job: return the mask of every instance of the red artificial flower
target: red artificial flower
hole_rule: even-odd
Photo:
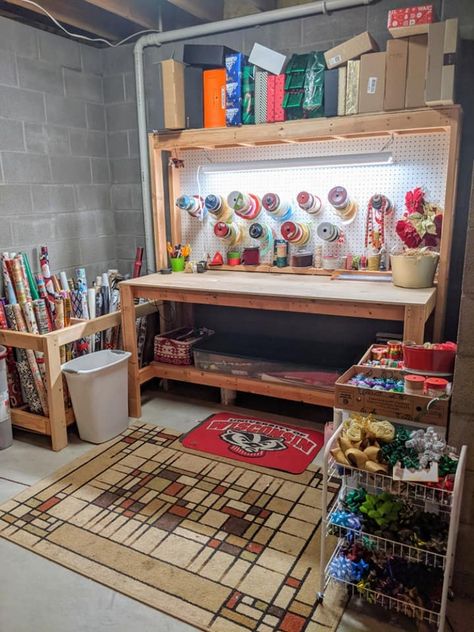
[[[436,235],[440,240],[441,236],[442,228],[443,216],[440,212],[439,214],[435,215],[434,219],[434,223],[436,227]]]
[[[405,203],[408,214],[415,213],[423,213],[424,195],[423,191],[419,186],[412,191],[407,191],[405,198]]]
[[[437,235],[426,233],[422,241],[423,241],[423,246],[430,247],[437,247],[438,243],[438,239]]]
[[[420,236],[412,224],[405,220],[399,220],[396,225],[396,233],[404,243],[404,244],[410,248],[417,248],[421,244],[422,240]]]

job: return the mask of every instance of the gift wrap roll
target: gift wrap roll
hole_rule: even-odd
[[[269,253],[273,252],[274,246],[274,235],[273,231],[269,226],[259,223],[255,222],[250,226],[249,230],[249,234],[252,239],[257,239],[260,243],[260,255],[263,257]]]
[[[283,238],[291,244],[299,246],[304,245],[308,243],[311,237],[311,229],[310,225],[291,221],[287,221],[282,224],[281,230],[281,234]]]
[[[186,195],[182,195],[176,199],[176,206],[180,209],[187,212],[190,216],[200,220],[204,219],[207,213],[207,209],[204,205],[202,198],[198,195],[190,196]]]
[[[333,224],[329,222],[323,222],[318,225],[317,230],[317,234],[319,238],[327,242],[334,242],[338,240],[342,237],[342,232],[337,225]]]
[[[322,209],[322,204],[321,200],[318,196],[305,191],[301,191],[297,196],[296,200],[298,205],[300,209],[312,215],[316,215],[320,213]]]
[[[213,220],[218,221],[228,222],[232,221],[233,213],[233,209],[229,207],[226,200],[222,196],[218,195],[211,194],[206,197],[204,203],[206,209],[211,216]]]
[[[248,194],[238,191],[232,191],[227,198],[227,203],[235,212],[238,216],[246,220],[255,220],[261,212],[262,206],[260,198],[254,194]]]
[[[228,223],[220,221],[214,225],[214,233],[216,237],[226,242],[227,246],[230,247],[234,246],[240,242],[242,234],[241,233],[241,229],[239,225],[233,222],[232,223]]]

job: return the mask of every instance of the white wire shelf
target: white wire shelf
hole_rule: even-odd
[[[442,604],[438,604],[439,610],[433,610],[421,607],[397,598],[366,588],[358,588],[357,583],[337,578],[330,574],[329,568],[333,559],[340,554],[342,546],[342,542],[340,542],[334,551],[325,569],[325,588],[332,581],[344,584],[348,587],[352,595],[357,594],[370,603],[379,605],[383,607],[404,615],[417,621],[439,626],[441,617],[440,610]]]
[[[413,562],[421,563],[431,567],[445,569],[447,554],[440,554],[428,550],[378,536],[369,533],[362,530],[357,530],[335,524],[332,520],[334,512],[344,510],[341,504],[337,503],[332,509],[326,519],[326,535],[334,535],[340,538],[346,538],[350,536],[354,541],[363,545],[367,548],[368,540],[378,550],[393,555],[407,559]]]
[[[390,475],[377,474],[340,464],[330,456],[328,462],[328,478],[343,478],[346,488],[355,489],[362,487],[371,493],[378,493],[387,492],[393,495],[412,501],[413,504],[424,507],[430,504],[437,506],[437,511],[441,513],[450,513],[453,499],[453,491],[431,487],[426,484],[394,480]]]

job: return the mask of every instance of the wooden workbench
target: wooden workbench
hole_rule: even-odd
[[[333,393],[327,390],[274,383],[253,379],[202,371],[192,366],[184,367],[160,363],[154,363],[140,370],[137,359],[134,298],[145,298],[153,300],[259,309],[385,320],[402,321],[404,325],[403,339],[423,343],[425,324],[435,306],[437,291],[433,288],[414,290],[399,288],[387,282],[379,282],[332,280],[328,277],[317,277],[301,275],[281,275],[269,273],[253,273],[217,271],[209,271],[203,274],[176,273],[169,275],[155,274],[120,283],[124,347],[132,353],[129,364],[129,409],[131,417],[141,417],[140,386],[154,377],[177,380],[278,397],[333,407]]]

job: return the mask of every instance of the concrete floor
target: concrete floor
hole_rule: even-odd
[[[196,629],[157,611],[4,540],[0,538],[0,632],[129,632],[134,629],[143,632],[192,632]],[[70,432],[70,445],[59,453],[52,452],[45,437],[18,432],[12,447],[0,453],[0,504],[90,449],[91,445],[81,441],[74,432]],[[190,430],[196,422],[224,408],[212,401],[190,399],[148,390],[145,394],[142,421],[175,428],[184,432]],[[408,632],[417,629],[411,621],[393,616],[389,613],[352,598],[337,632]],[[453,606],[447,631],[464,632],[472,629],[467,622],[473,619],[472,604],[457,600]],[[265,416],[282,421],[291,419],[273,413]]]

